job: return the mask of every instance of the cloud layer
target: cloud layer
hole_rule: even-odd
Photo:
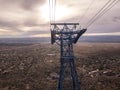
[[[49,22],[44,19],[43,16],[42,16],[44,12],[46,12],[45,14],[49,14],[49,8],[45,8],[45,10],[41,10],[44,5],[49,5],[47,4],[49,0],[0,0],[0,37],[29,37],[37,35],[44,34],[43,36],[50,33],[49,30]],[[80,22],[83,28],[85,25],[92,16],[104,5],[107,0],[94,0],[94,2],[84,16],[81,21],[81,18],[85,12],[91,2],[91,0],[82,0],[84,1],[78,0],[56,0],[57,2],[56,6],[66,7],[70,12],[69,11],[69,15],[67,15],[67,12],[60,13],[59,15],[61,15],[66,16],[57,20],[57,22]],[[120,9],[119,7],[120,3],[119,3],[109,11],[101,18],[94,23],[90,28],[89,26],[87,33],[101,33],[106,32],[104,33],[115,32],[120,32]],[[59,11],[56,7],[56,10],[58,13],[63,11]],[[46,10],[48,9],[48,11]],[[56,17],[57,19],[57,16]]]

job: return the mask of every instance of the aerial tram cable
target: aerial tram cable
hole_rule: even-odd
[[[77,25],[78,27],[79,23],[56,23],[55,20],[55,12],[56,4],[56,0],[52,0],[52,4],[50,0],[50,3],[49,1],[51,9],[50,10],[51,14],[50,21],[51,19],[50,24],[52,28],[51,29],[51,44],[55,44],[53,43],[59,44],[61,52],[60,55],[61,56],[60,59],[60,67],[61,65],[59,76],[58,90],[80,90],[80,84],[77,73],[75,64],[74,60],[75,58],[73,52],[73,44],[77,43],[78,40],[81,36],[86,30],[87,29],[77,29]]]
[[[75,64],[74,59],[75,59],[73,51],[73,44],[76,44],[78,40],[81,36],[81,35],[85,33],[87,29],[78,29],[76,28],[79,23],[55,23],[55,12],[56,4],[56,0],[49,0],[50,10],[50,25],[54,27],[51,28],[51,43],[53,44],[55,43],[59,43],[61,51],[60,56],[61,56],[60,61],[61,66],[59,75],[59,79],[58,90],[80,90],[80,84],[77,73]],[[104,11],[107,11],[112,8],[115,4],[117,4],[116,0],[112,2],[110,1],[112,0],[109,0],[97,14],[88,22],[89,26],[93,23],[93,21],[98,19],[101,16],[107,12]],[[71,28],[72,27],[74,28]]]
[[[51,27],[51,23],[55,22],[55,12],[56,8],[55,10],[56,6],[56,0],[49,0],[49,16],[50,22],[49,20],[50,24],[50,29]]]
[[[103,9],[103,12],[102,12],[95,18],[87,25],[85,26],[88,28],[90,26],[97,20],[105,14],[108,12],[106,11],[108,11],[117,4],[120,0],[117,1],[113,3],[109,4],[108,9],[107,7],[104,11]]]
[[[51,27],[51,7],[50,0],[49,1],[49,17],[50,21],[49,19],[50,29]]]
[[[106,2],[104,6],[92,17],[87,23],[88,25],[95,17],[96,19],[97,14],[98,16],[100,12],[101,13],[104,8],[112,1],[110,0],[107,2]]]
[[[55,22],[56,16],[55,18],[56,14],[56,0],[54,0],[54,24]]]
[[[95,0],[92,0],[89,4],[82,16],[81,15],[80,21],[77,22],[82,22],[86,14],[92,5]]]
[[[111,2],[110,1],[112,0],[109,0],[96,14],[90,19],[86,25],[86,27],[88,27],[93,23],[99,18],[102,16],[115,5],[119,2],[119,0],[115,0]]]

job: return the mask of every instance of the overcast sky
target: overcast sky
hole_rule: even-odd
[[[0,36],[1,38],[8,37],[45,37],[49,36],[50,31],[49,30],[49,0],[0,0]],[[79,22],[81,25],[81,27],[85,27],[85,26],[92,16],[94,16],[103,6],[108,0],[56,0],[56,22]],[[86,33],[86,35],[120,35],[120,2],[119,2],[110,10],[103,16],[100,18],[93,24],[89,27]],[[91,2],[93,2],[92,3],[89,9],[88,8]],[[86,12],[87,8],[89,10]],[[85,15],[83,14],[86,13]]]

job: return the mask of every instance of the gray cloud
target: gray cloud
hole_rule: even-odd
[[[24,20],[23,25],[26,26],[30,27],[37,26],[38,26],[38,22],[37,18],[26,18],[28,19]]]
[[[36,18],[31,18],[29,19],[24,20],[23,25],[26,26],[31,27],[38,26],[42,27],[45,26],[43,27],[50,25],[46,23],[45,24],[41,24],[41,22]]]
[[[21,0],[21,5],[23,9],[27,10],[31,10],[38,6],[39,5],[41,5],[45,3],[47,1],[45,0]]]
[[[42,5],[47,1],[45,0],[0,0],[0,7],[3,8],[1,7],[5,8],[10,7],[8,8],[12,7],[17,7],[25,10],[32,10],[36,7],[40,5]],[[16,8],[14,8],[14,9],[15,9]]]
[[[4,20],[0,19],[0,28],[4,30],[7,30],[5,29],[12,31],[16,31],[20,32],[22,31],[18,28],[20,24],[16,21],[12,21]]]
[[[12,27],[20,25],[17,23],[19,22],[14,21],[4,20],[0,19],[0,27]]]
[[[24,32],[21,27],[30,27],[32,30],[32,27],[37,26],[45,26],[47,25],[43,25],[39,22],[37,22],[41,19],[39,18],[38,20],[38,15],[39,15],[37,11],[36,10],[32,10],[34,9],[38,6],[43,4],[47,1],[45,0],[0,0],[0,29],[7,30],[17,31]],[[27,11],[28,9],[29,11],[29,12]]]
[[[46,0],[0,0],[0,29],[5,30],[11,30],[13,34],[13,32],[20,32],[20,35],[26,36],[38,34],[48,34],[49,32],[49,27],[48,22],[44,21],[44,19],[41,15],[40,9],[39,11],[38,9],[48,1]],[[116,32],[120,30],[120,25],[118,25],[120,21],[119,10],[120,10],[119,5],[118,6],[109,12],[98,20],[89,28],[88,29],[87,33],[102,32]],[[57,3],[57,5],[65,6],[70,9],[72,10],[73,8],[73,14],[59,20],[58,22],[76,22],[80,21],[82,15],[91,1],[89,0],[82,0],[84,1],[76,0],[58,0]],[[102,7],[102,3],[104,6],[104,3],[108,0],[96,0],[95,3],[91,4],[93,5],[92,8],[90,8],[88,12],[83,19],[82,22],[78,22],[82,25],[81,26],[85,25],[92,16],[97,13],[97,9],[98,10]],[[99,6],[98,3],[100,2],[101,2]],[[63,14],[65,13],[60,13]],[[5,34],[6,36],[6,33]]]
[[[120,16],[116,17],[113,17],[113,22],[120,22]]]
[[[24,32],[23,36],[24,35],[30,35],[43,34],[49,34],[50,32],[51,31],[39,30],[32,30],[34,31],[30,31]]]

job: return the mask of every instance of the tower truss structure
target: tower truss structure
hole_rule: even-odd
[[[73,51],[73,44],[76,44],[79,38],[87,29],[79,29],[76,27],[80,24],[78,23],[51,23],[51,42],[52,44],[56,43],[60,45],[61,53],[60,61],[61,65],[60,70],[59,79],[58,90],[80,90],[80,85],[76,69],[76,66],[74,61],[75,59]]]

